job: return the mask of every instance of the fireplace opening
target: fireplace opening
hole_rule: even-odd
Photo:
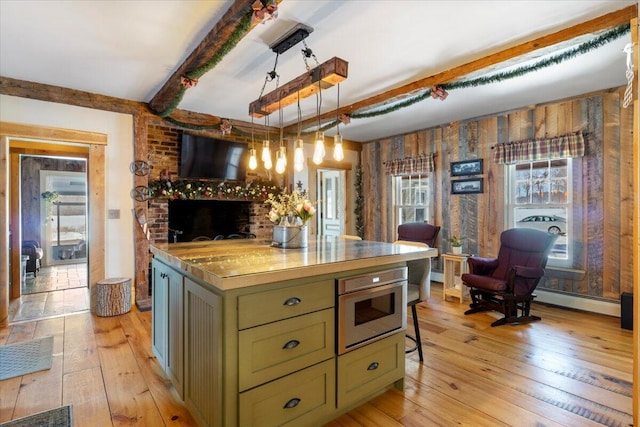
[[[169,242],[187,242],[196,239],[215,239],[241,237],[252,237],[248,234],[250,219],[250,202],[238,201],[198,200],[175,200],[168,203]]]

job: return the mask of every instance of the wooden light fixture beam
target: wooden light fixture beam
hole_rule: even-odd
[[[298,96],[303,99],[312,95],[318,92],[319,88],[324,89],[328,88],[341,82],[347,78],[348,72],[348,62],[338,57],[334,57],[273,91],[250,103],[249,108],[249,114],[256,118],[261,118],[298,101]]]

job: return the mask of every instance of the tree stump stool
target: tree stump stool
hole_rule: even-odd
[[[97,282],[95,288],[95,315],[105,317],[115,316],[127,313],[131,310],[131,279],[127,278],[109,278]]]

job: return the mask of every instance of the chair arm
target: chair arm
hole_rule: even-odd
[[[469,273],[479,275],[490,275],[498,266],[498,258],[485,258],[474,256],[468,258]]]
[[[33,243],[24,241],[22,244],[22,254],[27,255],[32,259],[36,259],[36,250],[37,246]]]
[[[539,281],[544,275],[545,272],[543,268],[537,267],[512,266],[509,272],[508,287],[509,291],[514,295],[530,295],[535,289]]]
[[[545,273],[544,269],[539,267],[529,267],[521,266],[515,265],[517,266],[512,266],[515,276],[527,279],[537,279],[542,277]]]

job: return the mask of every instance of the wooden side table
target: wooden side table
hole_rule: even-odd
[[[468,267],[467,260],[470,255],[468,254],[455,254],[447,253],[442,255],[444,266],[443,296],[443,300],[446,300],[447,296],[458,297],[461,305],[468,293],[467,287],[463,285],[461,275],[468,272]]]

